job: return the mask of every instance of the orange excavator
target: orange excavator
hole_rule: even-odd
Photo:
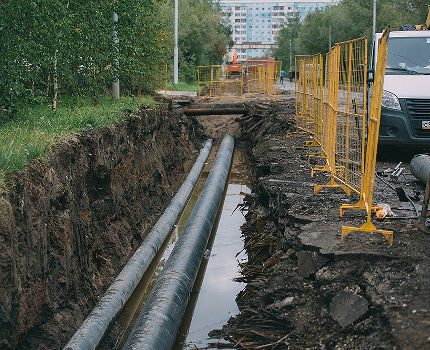
[[[235,79],[240,78],[240,77],[242,73],[242,64],[238,63],[238,56],[235,49],[233,54],[232,61],[232,63],[227,64],[225,71],[226,71],[226,75],[227,79]]]

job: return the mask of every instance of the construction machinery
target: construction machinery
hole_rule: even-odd
[[[236,52],[237,51],[234,51],[233,56],[232,63],[227,64],[225,70],[225,75],[226,79],[240,79],[242,75],[242,68],[243,70],[242,64],[238,63],[238,56]]]

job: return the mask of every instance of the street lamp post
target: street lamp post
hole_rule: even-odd
[[[376,15],[377,13],[376,8],[377,0],[373,0],[373,30],[372,35],[373,33],[373,38],[375,37],[376,31]]]
[[[178,85],[178,54],[179,56],[178,49],[178,27],[179,23],[178,6],[178,0],[175,0],[174,9],[175,13],[174,14],[174,85]]]

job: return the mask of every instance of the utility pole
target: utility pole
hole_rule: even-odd
[[[178,54],[179,56],[178,49],[178,29],[179,23],[178,4],[178,0],[175,0],[175,4],[174,23],[174,85],[178,85]]]
[[[113,48],[114,52],[113,65],[113,76],[112,91],[112,95],[114,99],[119,99],[120,95],[119,71],[119,38],[117,28],[118,20],[118,16],[116,12],[114,12],[112,17],[113,21],[113,34],[112,32],[113,40]]]
[[[289,54],[289,70],[292,71],[292,63],[293,59],[292,54],[292,38],[290,34],[290,41],[289,45],[290,43]]]
[[[332,46],[332,28],[330,24],[329,29],[329,51],[331,50]]]
[[[373,30],[372,35],[373,33],[373,38],[375,37],[376,31],[376,17],[377,13],[376,8],[377,0],[373,0]]]

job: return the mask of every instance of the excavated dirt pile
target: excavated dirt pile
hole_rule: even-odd
[[[288,98],[283,102],[253,104],[248,115],[240,120],[243,135],[250,145],[250,157],[257,179],[251,195],[246,196],[245,204],[248,208],[246,223],[242,228],[248,260],[241,267],[241,280],[248,284],[237,297],[240,313],[220,330],[211,332],[214,337],[224,336],[233,345],[216,345],[251,349],[429,349],[430,344],[430,236],[417,231],[409,220],[386,221],[376,223],[381,227],[395,229],[394,244],[390,249],[382,236],[374,234],[354,233],[341,242],[339,233],[342,225],[358,225],[364,222],[364,213],[350,213],[341,219],[338,214],[340,204],[354,201],[338,190],[327,190],[317,196],[313,196],[313,183],[326,183],[329,178],[322,173],[314,179],[310,179],[310,167],[304,147],[305,136],[293,134],[294,100]],[[394,208],[401,208],[397,194],[377,180],[375,195],[377,201],[388,203]],[[410,193],[417,191],[422,195],[422,189],[407,173],[403,185]],[[391,164],[379,162],[378,167],[386,167]]]
[[[25,170],[12,176],[10,192],[0,198],[0,349],[57,349],[64,345],[129,258],[166,206],[184,178],[184,161],[195,157],[201,143],[201,130],[193,118],[188,118],[179,113],[169,111],[164,107],[157,110],[141,110],[137,115],[133,115],[122,125],[90,131],[70,139],[57,147],[47,161],[35,158]]]

